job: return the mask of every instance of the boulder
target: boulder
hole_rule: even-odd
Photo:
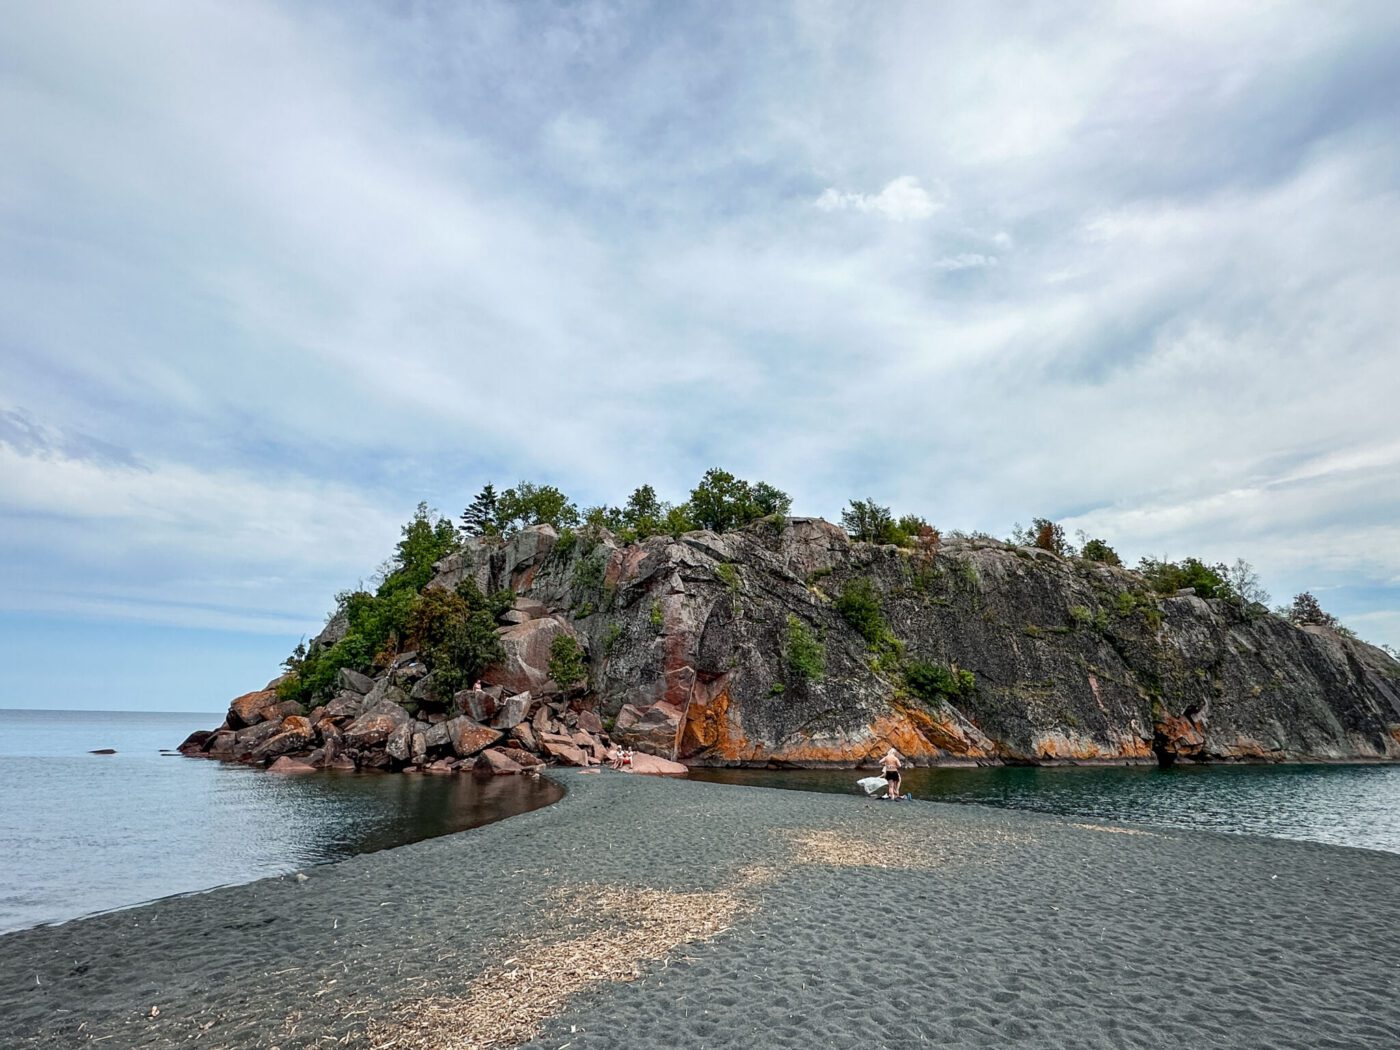
[[[683,713],[680,708],[665,701],[660,701],[643,710],[629,704],[623,706],[619,712],[612,734],[615,739],[631,747],[670,756],[675,752],[683,718]]]
[[[536,735],[551,731],[551,727],[553,723],[552,713],[547,705],[542,705],[535,713],[531,721],[532,726]]]
[[[497,699],[482,689],[464,689],[455,694],[453,698],[454,707],[476,721],[486,723],[491,721],[497,709]]]
[[[550,613],[549,608],[542,602],[527,597],[517,597],[513,604],[511,612],[516,613],[524,618],[520,622],[548,617]]]
[[[254,761],[265,761],[310,747],[315,742],[315,732],[308,719],[303,716],[291,715],[284,719],[280,724],[277,732],[256,746],[251,753]]]
[[[490,748],[481,752],[476,759],[475,768],[495,775],[514,774],[522,771],[522,766],[515,761],[505,750],[498,748]]]
[[[263,709],[264,719],[270,721],[279,721],[291,715],[307,715],[306,708],[297,701],[287,700],[275,704]]]
[[[386,675],[376,681],[373,687],[364,699],[365,708],[367,709],[386,700],[402,705],[407,699],[406,694]]]
[[[456,772],[457,764],[454,759],[444,758],[431,762],[424,767],[424,772],[434,774],[450,774]]]
[[[411,754],[411,742],[413,734],[413,723],[405,721],[396,726],[390,733],[385,744],[385,751],[398,762],[406,762]]]
[[[255,725],[266,720],[264,710],[279,703],[276,690],[266,689],[243,694],[230,702],[228,717],[228,723],[231,728],[238,729]]]
[[[510,693],[530,691],[543,693],[549,680],[548,665],[551,646],[556,638],[566,634],[572,637],[585,649],[586,642],[574,629],[555,617],[533,620],[503,629],[498,635],[505,654],[505,660],[488,670],[483,677],[489,684],[501,685]]]
[[[430,723],[423,732],[425,739],[425,746],[429,751],[446,747],[450,744],[446,722]]]
[[[338,755],[327,763],[326,768],[341,771],[350,771],[356,768],[355,762],[350,756],[343,755]]]
[[[579,729],[597,736],[603,732],[603,724],[601,719],[594,710],[586,710],[578,712],[577,725]]]
[[[316,766],[306,760],[287,756],[277,758],[268,768],[270,772],[285,773],[307,773],[316,771]]]
[[[539,738],[541,752],[566,765],[585,766],[590,765],[590,757],[570,738],[556,733],[544,733]]]
[[[362,695],[351,692],[342,692],[322,707],[322,719],[333,719],[342,721],[355,718],[363,712],[366,706],[365,699]]]
[[[409,713],[396,703],[386,700],[368,708],[345,728],[343,735],[347,744],[359,748],[376,747],[384,744],[395,729],[409,721]]]
[[[340,668],[337,677],[337,686],[340,691],[352,693],[361,696],[368,694],[375,684],[373,679],[363,673],[347,668]]]
[[[509,729],[523,722],[531,703],[531,694],[527,691],[507,698],[497,710],[490,723],[494,728]]]
[[[180,744],[177,749],[181,754],[198,754],[204,752],[209,741],[216,734],[212,731],[195,731]]]
[[[524,591],[529,586],[538,570],[553,549],[558,540],[558,533],[551,525],[543,524],[526,527],[515,533],[501,548],[493,562],[500,565],[501,575],[492,582],[497,587],[508,587],[517,591]]]
[[[428,727],[421,723],[416,723],[410,738],[409,752],[411,760],[417,764],[422,764],[427,753],[426,731]]]
[[[630,768],[631,772],[651,775],[684,776],[688,774],[687,767],[679,763],[652,755],[639,752],[634,752]]]
[[[522,750],[510,750],[509,757],[523,769],[529,769],[542,766],[546,763],[538,755]]]
[[[533,729],[530,723],[522,722],[513,727],[510,731],[511,738],[516,741],[526,750],[532,752],[538,750],[538,743]]]
[[[419,704],[430,703],[441,703],[441,699],[436,692],[435,672],[429,672],[415,683],[409,695],[410,700]]]
[[[323,745],[328,745],[332,743],[339,745],[343,734],[335,723],[327,719],[323,719],[315,724],[316,734]]]
[[[251,754],[254,750],[264,742],[277,734],[281,729],[281,723],[268,722],[264,721],[238,731],[235,736],[235,741],[231,753],[240,756]]]
[[[449,742],[455,754],[460,758],[467,758],[497,743],[504,735],[500,732],[464,716],[459,716],[444,723]]]
[[[225,758],[232,757],[236,750],[236,733],[230,730],[219,730],[213,734],[206,744],[204,751],[211,756],[219,758]]]

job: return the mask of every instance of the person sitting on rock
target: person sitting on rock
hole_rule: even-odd
[[[619,746],[615,745],[608,751],[608,759],[610,767],[614,769],[621,769],[623,754],[622,750]]]
[[[631,748],[627,748],[623,753],[621,767],[624,768],[631,767],[633,763],[633,751]]]

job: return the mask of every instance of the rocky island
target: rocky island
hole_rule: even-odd
[[[1298,624],[1236,595],[1188,587],[1163,594],[1158,581],[1085,548],[940,534],[916,520],[892,542],[867,542],[822,519],[787,516],[783,494],[712,470],[680,516],[640,489],[628,503],[649,513],[565,513],[560,526],[521,515],[505,527],[490,485],[464,517],[469,534],[420,507],[377,594],[346,593],[321,633],[288,660],[286,675],[233,701],[223,726],[185,741],[184,753],[295,769],[327,767],[449,772],[464,768],[513,773],[545,762],[592,765],[613,742],[683,765],[858,766],[894,745],[914,764],[1227,761],[1400,761],[1400,662],[1329,621]],[[520,485],[537,518],[558,518],[571,506],[554,490]],[[715,477],[748,500],[748,516],[705,494]]]

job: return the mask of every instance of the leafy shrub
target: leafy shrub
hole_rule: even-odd
[[[1229,570],[1222,564],[1208,565],[1195,558],[1187,558],[1179,563],[1142,558],[1138,570],[1146,579],[1153,591],[1162,595],[1171,595],[1181,590],[1190,589],[1199,597],[1206,599],[1231,597],[1233,592],[1226,578]]]
[[[650,610],[650,621],[653,628],[657,631],[661,631],[664,625],[664,614],[660,600],[653,600]]]
[[[1013,528],[1010,542],[1019,546],[1036,547],[1064,557],[1072,556],[1075,552],[1073,546],[1067,541],[1062,525],[1049,519],[1035,518],[1029,527],[1023,528],[1018,522]]]
[[[527,481],[523,481],[501,493],[497,502],[497,525],[502,533],[508,534],[524,526],[548,524],[557,529],[578,526],[581,520],[577,507],[563,492],[551,485],[536,485]]]
[[[726,562],[718,565],[715,570],[716,574],[734,596],[741,592],[741,584],[736,570],[733,564]]]
[[[1094,616],[1092,611],[1085,606],[1081,605],[1072,605],[1069,609],[1069,618],[1074,625],[1081,627],[1085,627],[1093,624]]]
[[[339,670],[344,666],[365,673],[390,662],[405,640],[419,591],[433,578],[433,564],[457,548],[456,528],[420,502],[413,518],[405,525],[386,574],[374,593],[361,590],[344,592],[338,596],[335,617],[345,620],[345,635],[331,647],[298,647],[283,665],[289,674],[278,687],[280,697],[297,701],[309,707],[325,702],[332,695]]]
[[[1295,596],[1291,606],[1287,611],[1287,618],[1297,625],[1316,625],[1335,629],[1339,626],[1336,617],[1324,611],[1315,597],[1309,592],[1305,591]]]
[[[787,615],[784,651],[785,660],[790,677],[796,683],[818,682],[825,676],[825,647],[796,615],[791,613]]]
[[[719,468],[710,468],[691,492],[685,515],[695,527],[716,532],[726,532],[771,515],[786,515],[792,501],[787,494],[765,482],[751,484]]]
[[[1081,551],[1081,555],[1084,559],[1112,566],[1122,566],[1121,559],[1114,549],[1101,539],[1090,539],[1084,545]]]
[[[605,655],[611,655],[613,651],[623,635],[623,629],[621,625],[617,623],[613,623],[608,629],[603,638],[603,647]]]
[[[881,607],[879,595],[870,579],[861,577],[848,582],[842,590],[835,603],[838,612],[866,641],[871,648],[877,647],[889,632]]]
[[[927,703],[935,705],[946,701],[952,702],[972,696],[976,688],[976,678],[971,672],[924,661],[913,661],[904,669],[904,681],[910,693]]]
[[[567,634],[559,634],[551,643],[548,665],[549,676],[562,688],[567,690],[586,682],[588,674],[588,667],[583,652],[576,639]]]

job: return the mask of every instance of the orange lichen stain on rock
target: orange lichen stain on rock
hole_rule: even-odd
[[[721,757],[733,759],[728,716],[730,698],[727,688],[722,688],[711,699],[692,694],[681,736],[679,755],[690,756],[705,753],[713,753]]]
[[[1159,742],[1164,743],[1167,749],[1175,754],[1189,757],[1200,753],[1205,747],[1205,736],[1200,727],[1193,721],[1182,717],[1168,715],[1154,722],[1154,732]]]
[[[1146,759],[1152,756],[1149,742],[1133,737],[1120,738],[1110,745],[1076,734],[1071,734],[1060,731],[1041,733],[1035,737],[1033,745],[1036,756],[1044,760],[1098,760],[1127,758],[1136,759]]]
[[[243,694],[231,701],[229,711],[242,725],[251,725],[263,720],[262,709],[277,703],[277,694],[275,689],[264,689]]]
[[[882,716],[866,727],[860,727],[844,738],[815,740],[807,738],[786,741],[775,746],[748,739],[730,714],[731,700],[727,687],[722,686],[711,696],[704,696],[704,686],[698,684],[687,711],[678,754],[683,758],[727,762],[770,762],[818,765],[848,765],[877,759],[893,745],[908,761],[930,761],[949,755],[972,758],[989,757],[986,751],[969,741],[956,725],[935,719],[923,711],[897,709],[894,714]]]
[[[931,746],[933,757],[941,753],[958,757],[979,758],[991,757],[987,749],[968,738],[963,728],[946,718],[935,718],[930,712],[918,708],[895,705],[899,715],[906,719],[912,728],[924,741],[922,751],[927,752]],[[921,752],[906,752],[912,755]],[[897,744],[901,751],[905,749]]]

